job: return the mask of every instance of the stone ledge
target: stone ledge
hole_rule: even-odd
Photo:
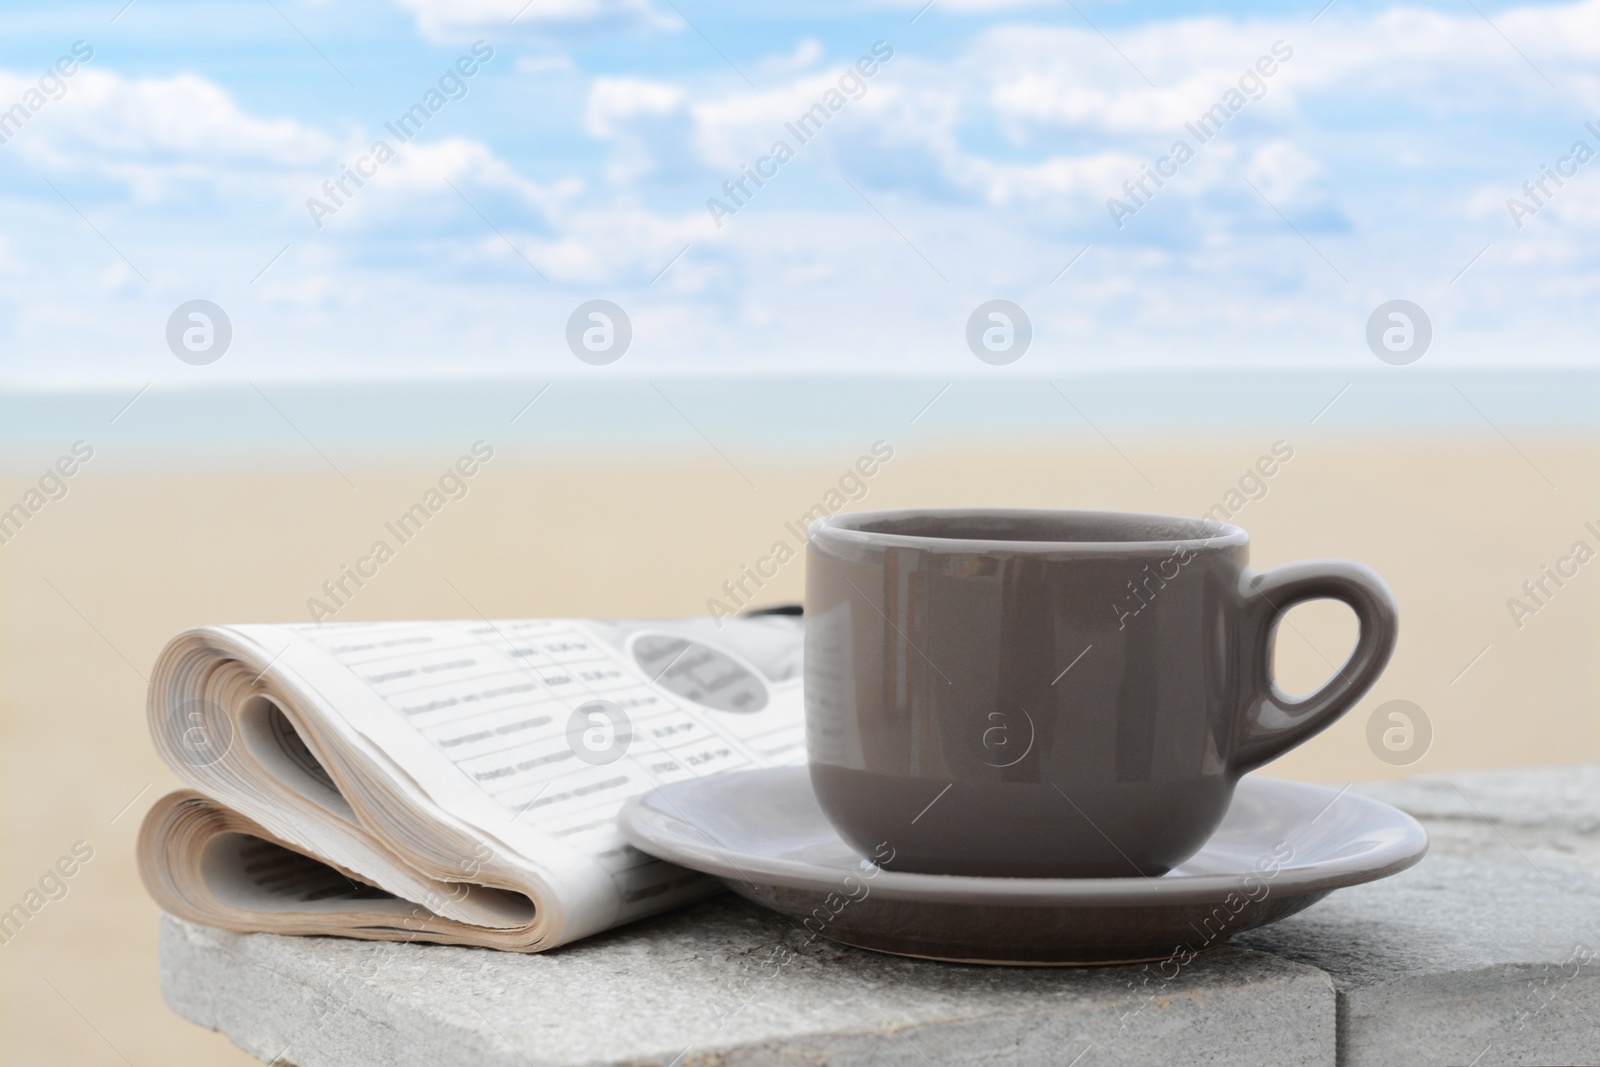
[[[1411,812],[1426,824],[1434,844],[1423,864],[1382,882],[1340,891],[1299,915],[1203,954],[1169,983],[1138,967],[1069,969],[967,967],[883,956],[805,937],[782,918],[729,896],[536,957],[450,947],[233,934],[163,918],[162,983],[169,1004],[183,1016],[224,1033],[255,1057],[301,1067],[566,1065],[923,1064],[1123,1064],[1217,1063],[1328,1064],[1339,1064],[1600,1063],[1600,907],[1600,766],[1459,774],[1353,787]]]
[[[523,956],[476,949],[227,933],[163,917],[161,982],[169,1005],[194,1022],[221,1031],[256,1058],[304,1067],[491,1065],[497,1067],[591,1065],[898,1064],[1065,1064],[1092,1049],[1084,1064],[1169,1064],[1176,1048],[1196,1064],[1334,1064],[1335,1004],[1331,982],[1314,968],[1227,946],[1204,955],[1159,990],[1134,986],[1138,968],[1022,969],[959,966],[885,956],[803,938],[784,919],[727,896],[545,955]]]
[[[1353,786],[1354,790],[1404,809],[1424,823],[1431,840],[1429,855],[1419,865],[1385,881],[1338,891],[1316,906],[1271,927],[1245,933],[1233,942],[1313,966],[1328,973],[1339,993],[1341,1064],[1368,1065],[1600,1063],[1600,765],[1430,775],[1403,782]]]

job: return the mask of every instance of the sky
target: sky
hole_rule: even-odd
[[[6,8],[0,33],[0,387],[113,387],[127,384],[688,374],[1059,375],[1103,371],[1360,371],[1383,367],[1368,324],[1388,301],[1409,300],[1427,320],[1419,366],[1446,371],[1593,367],[1600,307],[1600,1],[1526,5],[1467,0],[1399,6],[1348,0],[1305,4],[964,0],[727,4],[696,0],[245,0],[235,3],[99,0]],[[596,366],[575,348],[595,299],[621,307],[632,337],[616,362]],[[1013,363],[997,368],[977,351],[992,300],[1020,307],[1032,339]],[[227,348],[210,363],[174,358],[195,299],[226,316]]]

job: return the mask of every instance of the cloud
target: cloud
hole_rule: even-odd
[[[555,213],[566,211],[583,190],[582,180],[568,177],[542,186],[525,178],[484,144],[458,136],[432,141],[414,140],[400,148],[391,162],[368,166],[376,172],[341,204],[320,184],[305,183],[297,193],[338,209],[317,230],[332,239],[359,243],[380,233],[389,240],[421,232],[481,233],[484,219],[476,213],[489,203],[504,226],[531,226],[546,232]],[[299,217],[311,217],[309,207]]]
[[[1324,168],[1320,162],[1288,141],[1279,139],[1268,142],[1252,152],[1244,167],[1244,174],[1273,202],[1281,206],[1299,200],[1323,172]]]
[[[235,277],[243,338],[266,338],[308,367],[388,367],[390,353],[468,352],[487,364],[523,367],[531,337],[593,295],[625,304],[651,366],[945,366],[966,365],[961,323],[979,299],[1014,298],[1034,315],[1041,362],[1068,351],[1082,364],[1253,359],[1337,363],[1363,351],[1359,328],[1376,303],[1398,295],[1425,301],[1441,338],[1439,353],[1515,351],[1518,337],[1538,336],[1555,359],[1591,358],[1565,339],[1592,333],[1600,289],[1600,160],[1590,163],[1517,230],[1504,201],[1583,136],[1582,115],[1600,113],[1600,1],[1476,12],[1332,9],[1319,20],[1193,17],[1109,29],[1116,48],[1069,16],[1034,10],[971,23],[943,49],[904,49],[853,92],[804,146],[786,126],[826,97],[871,41],[846,48],[799,36],[742,65],[754,90],[714,56],[606,55],[599,77],[564,58],[520,61],[508,84],[541,113],[494,105],[426,129],[315,229],[304,205],[383,136],[382,112],[343,116],[325,100],[285,118],[243,107],[226,77],[135,77],[89,68],[1,149],[11,173],[49,175],[152,280],[147,285],[39,182],[8,184],[1,263],[17,318],[0,329],[0,349],[61,343],[60,351],[113,352],[120,331],[142,330],[203,283]],[[782,138],[800,151],[717,227],[704,205]],[[516,9],[481,0],[456,7],[410,0],[420,27],[436,37],[481,32]],[[69,315],[62,277],[106,299],[104,316]],[[1196,154],[1157,186],[1146,172],[1181,137]],[[525,20],[649,8],[576,3],[527,11]],[[1142,180],[1139,211],[1115,226],[1105,202]],[[1219,103],[1228,114],[1220,132],[1201,138],[1187,126]],[[0,72],[0,105],[37,80]],[[1241,83],[1279,40],[1293,55]],[[217,247],[241,233],[252,242],[235,264]],[[258,284],[245,284],[288,242],[294,246]],[[540,357],[565,358],[554,326]]]
[[[522,73],[538,75],[548,73],[573,74],[577,73],[577,67],[570,57],[560,54],[529,56],[520,57],[516,63],[516,70]]]
[[[692,154],[689,119],[683,109],[689,92],[682,86],[636,78],[599,78],[592,81],[585,110],[585,131],[592,137],[614,142],[606,170],[607,182],[614,187],[636,188],[648,177],[659,183],[680,180],[695,173],[699,166]]]
[[[1493,27],[1475,13],[1449,14],[1401,7],[1367,18],[1330,12],[1312,32],[1303,22],[1202,18],[1150,23],[1113,32],[1116,51],[1090,29],[1004,26],[983,33],[961,63],[988,88],[987,98],[1000,118],[1047,128],[1088,128],[1129,135],[1174,133],[1241,79],[1263,55],[1277,71],[1261,79],[1267,87],[1256,109],[1286,121],[1309,96],[1336,91],[1349,100],[1365,101],[1398,96],[1461,113],[1518,104],[1552,105],[1549,86],[1496,31],[1497,26],[1525,53],[1539,56],[1539,66],[1591,107],[1600,106],[1599,86],[1588,70],[1600,57],[1600,0],[1569,5],[1516,8],[1496,14]],[[1277,42],[1294,55],[1280,63],[1270,50]]]
[[[789,55],[775,54],[764,57],[754,68],[762,81],[775,80],[811,69],[824,59],[825,51],[820,41],[812,37],[806,37],[799,41]]]
[[[567,283],[614,284],[620,281],[645,286],[689,245],[707,240],[713,234],[713,225],[704,213],[696,210],[668,217],[640,209],[617,206],[601,210],[590,209],[569,217],[557,237],[530,240],[530,255],[552,279]]]
[[[452,43],[482,35],[498,38],[508,33],[559,35],[587,32],[650,32],[679,30],[680,20],[653,7],[648,0],[395,0],[398,5],[415,13],[419,32],[431,42]]]
[[[340,141],[324,131],[287,118],[262,119],[244,112],[225,88],[189,73],[167,78],[127,78],[106,70],[84,69],[67,81],[67,92],[38,111],[4,148],[45,173],[104,179],[127,187],[140,202],[169,199],[198,184],[268,184],[326,162],[336,154]],[[12,98],[28,80],[0,70],[0,100]]]
[[[291,119],[256,116],[242,109],[231,94],[212,81],[188,73],[167,78],[127,78],[107,70],[84,70],[68,81],[68,93],[39,110],[4,147],[36,171],[82,186],[99,179],[102,197],[121,186],[135,202],[196,210],[197,192],[218,201],[239,197],[275,203],[299,225],[307,218],[306,199],[314,197],[341,208],[332,237],[370,221],[405,219],[419,198],[443,197],[460,206],[448,183],[506,195],[518,206],[543,218],[578,195],[584,183],[574,175],[541,185],[525,178],[484,143],[456,135],[401,143],[385,128],[349,130],[340,135]],[[397,152],[393,161],[376,169],[368,190],[347,178],[344,192],[325,193],[323,183],[342,179],[379,139]],[[32,82],[0,70],[0,101]],[[337,202],[349,195],[349,212]]]
[[[986,203],[999,207],[1067,198],[1094,200],[1130,174],[1136,174],[1144,161],[1124,152],[1107,151],[1088,157],[1055,157],[1036,163],[1003,163],[960,155],[949,163],[958,186],[976,191]]]
[[[619,122],[643,116],[657,116],[669,114],[681,108],[687,96],[686,90],[681,86],[635,78],[617,78],[601,77],[592,81],[585,113],[585,126],[591,136],[605,138],[614,136]]]
[[[882,71],[870,78],[858,77],[847,62],[834,64],[824,70],[797,75],[771,89],[746,92],[735,91],[722,96],[697,100],[690,109],[693,119],[692,137],[695,149],[707,164],[718,169],[734,168],[769,150],[775,139],[798,140],[785,126],[797,121],[831,93],[835,103],[844,98],[838,114],[846,120],[860,122],[866,114],[882,115],[895,91],[885,85]],[[840,81],[848,73],[853,78],[848,89],[841,88]],[[829,127],[836,125],[830,117]]]
[[[1062,5],[1063,0],[930,0],[871,0],[873,5],[914,11],[924,10],[935,5],[944,10],[968,13],[984,13],[1007,12],[1023,9]]]
[[[225,159],[245,159],[279,165],[295,165],[325,154],[333,140],[320,131],[290,119],[259,119],[241,110],[230,93],[215,83],[194,75],[182,74],[167,78],[126,78],[106,70],[84,69],[66,81],[67,91],[40,111],[16,139],[14,148],[39,155],[76,146],[75,164],[90,163],[99,156],[213,155]],[[30,78],[0,70],[0,100],[14,97],[33,84]]]
[[[1096,189],[1104,198],[1179,138],[1202,147],[1188,127],[1221,105],[1229,115],[1224,142],[1287,198],[1298,195],[1327,168],[1322,151],[1385,152],[1384,130],[1405,129],[1413,144],[1400,150],[1419,163],[1430,158],[1419,146],[1435,136],[1422,116],[1463,118],[1549,112],[1562,100],[1495,29],[1532,55],[1570,101],[1600,110],[1600,80],[1591,73],[1600,55],[1600,0],[1497,12],[1494,27],[1472,12],[1457,15],[1401,7],[1374,15],[1326,16],[1313,31],[1300,20],[1197,18],[1151,22],[1114,31],[1115,47],[1090,28],[1004,24],[978,32],[968,47],[949,60],[931,61],[910,53],[889,64],[831,138],[844,166],[932,195],[962,194],[988,204],[1068,202]],[[706,167],[726,171],[766,150],[786,122],[814,102],[835,74],[804,71],[752,90],[731,82],[672,96],[673,122],[681,105],[692,119],[692,147]],[[1355,111],[1373,132],[1365,146],[1335,142],[1326,124],[1306,111],[1331,105]],[[1188,176],[1237,182],[1226,169],[1206,166]],[[631,117],[636,132],[661,115],[639,110]],[[894,166],[878,166],[876,155],[893,156]],[[1119,159],[1133,171],[1115,173]]]

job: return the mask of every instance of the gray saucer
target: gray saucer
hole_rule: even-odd
[[[745,898],[791,917],[799,929],[853,946],[904,955],[968,963],[1035,965],[1097,964],[1161,960],[1182,967],[1193,953],[1306,908],[1337,888],[1369,882],[1418,863],[1427,848],[1427,834],[1413,818],[1383,803],[1333,789],[1263,777],[1242,778],[1223,822],[1199,853],[1162,877],[1054,879],[968,877],[898,872],[879,868],[843,842],[817,806],[806,767],[783,767],[680,781],[629,800],[621,814],[621,831],[632,845],[655,856],[711,875]]]

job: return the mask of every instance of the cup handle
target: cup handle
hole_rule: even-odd
[[[1393,595],[1381,577],[1365,565],[1343,560],[1312,560],[1285,565],[1258,575],[1247,572],[1241,587],[1243,614],[1241,633],[1247,689],[1230,767],[1236,776],[1263,765],[1321,731],[1352,707],[1376,681],[1393,653],[1398,631],[1397,609]],[[1348,659],[1320,689],[1298,700],[1283,692],[1270,674],[1270,653],[1278,624],[1290,606],[1307,601],[1332,598],[1348,605],[1356,614],[1360,634]]]

